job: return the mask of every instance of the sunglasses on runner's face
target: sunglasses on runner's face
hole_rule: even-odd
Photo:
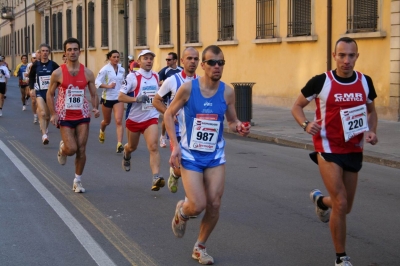
[[[168,58],[164,60],[169,61],[170,61],[175,59],[168,59]]]
[[[36,57],[32,57],[32,59],[36,59]]]
[[[221,66],[225,65],[225,60],[215,60],[211,59],[209,60],[203,61],[203,63],[207,63],[210,66],[215,66],[217,63],[220,67]]]

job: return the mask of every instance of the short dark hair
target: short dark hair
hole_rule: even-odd
[[[44,47],[45,47],[49,49],[49,52],[51,52],[51,48],[50,45],[46,44],[47,43],[43,43],[39,45],[39,52],[43,46]]]
[[[26,57],[28,60],[28,56],[24,54],[24,55],[21,56],[21,61],[23,57]]]
[[[107,61],[111,56],[112,56],[112,54],[116,53],[121,54],[116,50],[111,50],[110,52],[106,54]]]
[[[202,61],[205,61],[205,56],[206,52],[210,51],[214,54],[217,55],[221,53],[222,53],[222,51],[219,46],[213,45],[211,45],[207,47],[203,50],[202,55]]]
[[[343,37],[339,38],[336,42],[335,47],[335,51],[336,53],[336,48],[339,42],[352,43],[352,42],[355,43],[357,50],[358,52],[358,46],[356,42],[353,38],[347,37]]]
[[[174,52],[170,52],[167,54],[172,56],[172,59],[177,60],[178,59],[178,55]]]
[[[66,40],[65,40],[63,45],[64,47],[64,51],[66,51],[66,45],[71,43],[75,43],[78,44],[78,48],[80,51],[81,46],[79,40],[75,38],[71,38],[73,37],[69,38]]]

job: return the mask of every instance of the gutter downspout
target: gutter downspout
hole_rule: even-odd
[[[88,30],[87,19],[88,10],[87,5],[87,0],[84,0],[85,10],[85,18],[84,22],[85,36],[84,46],[85,56],[85,60],[84,64],[87,68],[87,62],[88,58],[87,49]]]
[[[327,3],[327,71],[330,71],[331,69],[332,57],[332,0],[328,0]]]
[[[51,40],[49,40],[51,44],[52,49],[51,50],[50,57],[52,61],[53,59],[53,52],[54,46],[52,32],[53,34],[52,28],[53,30],[53,26],[52,9],[52,1],[50,1],[50,13],[49,20],[50,30],[49,28],[51,35],[49,34],[51,36]]]
[[[180,0],[177,0],[177,33],[177,49],[178,59],[180,59],[181,55],[181,42],[180,37],[181,33],[180,28]],[[180,60],[178,60],[178,64],[180,67]]]

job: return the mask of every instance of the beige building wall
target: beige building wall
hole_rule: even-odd
[[[360,55],[356,65],[356,69],[372,77],[378,96],[376,103],[380,119],[399,120],[400,73],[400,0],[378,0],[378,9],[379,23],[377,32],[346,34],[347,14],[346,10],[347,0],[332,0],[332,40],[328,45],[327,19],[328,11],[327,6],[328,0],[311,0],[312,10],[312,36],[287,38],[288,11],[288,0],[276,0],[275,20],[276,36],[272,39],[256,40],[256,0],[234,0],[234,22],[235,36],[233,41],[217,42],[218,28],[217,0],[199,0],[198,8],[199,16],[199,43],[185,45],[185,0],[170,0],[170,13],[171,41],[169,45],[159,45],[159,0],[146,0],[146,22],[147,46],[136,46],[136,23],[137,0],[129,0],[129,14],[128,53],[137,56],[142,49],[149,49],[156,53],[154,68],[157,71],[166,65],[165,58],[170,51],[182,52],[185,47],[193,46],[200,52],[209,45],[216,44],[222,48],[226,61],[223,78],[226,83],[239,82],[255,82],[253,89],[253,103],[274,106],[291,107],[301,89],[311,77],[327,70],[328,46],[333,50],[336,40],[344,35],[355,38],[358,43]],[[87,26],[83,25],[83,40],[80,61],[92,70],[96,74],[105,63],[106,53],[113,49],[120,51],[122,61],[128,55],[124,55],[125,42],[124,25],[124,0],[108,0],[108,9],[109,41],[107,46],[101,47],[101,0],[95,0],[95,47],[87,47],[85,40]],[[35,24],[35,46],[45,41],[44,17],[60,10],[63,14],[63,40],[66,40],[66,9],[72,9],[72,34],[75,38],[77,32],[76,17],[76,6],[82,5],[84,19],[88,3],[94,0],[28,0],[28,25]],[[11,33],[11,25],[17,30],[25,26],[24,17],[24,0],[15,0],[15,20],[0,20],[0,37]],[[52,59],[60,63],[63,50],[53,50]],[[5,56],[7,61],[19,62],[19,54]],[[330,54],[331,68],[335,68],[335,63]],[[197,72],[201,75],[202,71],[200,67]],[[180,11],[178,15],[178,3]],[[0,47],[1,53],[4,47]]]

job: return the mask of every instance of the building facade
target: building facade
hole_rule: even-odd
[[[201,51],[210,44],[219,45],[224,52],[226,63],[224,70],[223,80],[228,83],[239,82],[255,82],[253,89],[253,103],[284,107],[291,107],[300,90],[311,77],[335,67],[335,63],[332,57],[336,40],[344,36],[355,38],[358,44],[360,56],[355,69],[372,77],[378,96],[375,102],[380,119],[399,121],[400,111],[400,0],[215,0],[55,0],[51,1],[33,0],[22,0],[6,1],[2,0],[0,5],[14,8],[14,19],[2,19],[0,23],[0,53],[6,56],[6,61],[18,63],[20,55],[27,49],[30,54],[43,42],[49,43],[53,48],[52,58],[60,63],[63,52],[62,42],[68,37],[77,37],[82,43],[81,62],[96,73],[106,62],[106,53],[113,49],[120,51],[122,60],[129,54],[137,55],[141,49],[149,49],[156,53],[154,70],[158,70],[165,66],[165,56],[172,51],[181,54],[185,47],[192,46]]]

